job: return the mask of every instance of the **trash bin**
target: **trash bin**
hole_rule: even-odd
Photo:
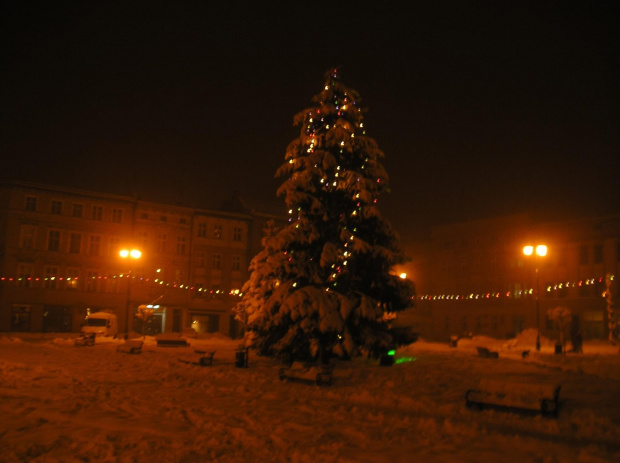
[[[555,347],[555,354],[563,354],[563,348],[562,344],[556,344]]]
[[[395,364],[394,354],[388,354],[385,354],[380,357],[380,363],[379,361],[380,366],[391,366]]]
[[[238,368],[247,368],[248,366],[248,360],[247,349],[242,349],[244,350],[240,350],[236,351],[235,366]]]
[[[458,343],[458,336],[451,336],[450,340],[450,344],[449,344],[451,348],[456,348]]]

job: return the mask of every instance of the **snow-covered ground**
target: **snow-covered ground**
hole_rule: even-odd
[[[140,356],[115,352],[120,340],[98,339],[93,347],[74,347],[74,335],[0,334],[0,460],[4,462],[329,462],[605,462],[620,461],[620,353],[606,342],[585,342],[582,354],[554,355],[552,343],[544,340],[541,352],[535,352],[533,333],[529,332],[514,340],[502,341],[487,338],[461,339],[456,348],[421,340],[395,353],[400,362],[389,368],[365,359],[337,363],[331,387],[278,380],[279,363],[250,354],[248,369],[235,367],[235,351],[240,342],[221,337],[190,339],[190,348],[157,347],[154,339],[147,337]],[[558,419],[500,410],[469,410],[463,396],[482,379],[494,379],[509,383],[562,384]],[[202,367],[178,361],[200,348],[216,350],[213,367]],[[499,359],[478,357],[476,347],[482,345],[499,352]],[[520,352],[529,348],[531,355],[523,360]]]

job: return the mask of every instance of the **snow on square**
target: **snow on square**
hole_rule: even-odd
[[[540,353],[534,349],[535,333],[529,331],[510,341],[478,337],[459,340],[457,348],[421,340],[397,351],[394,366],[380,366],[378,361],[362,358],[346,361],[336,360],[332,385],[317,386],[311,382],[280,381],[278,362],[249,353],[248,368],[235,368],[235,353],[241,341],[213,335],[189,340],[188,347],[158,347],[155,338],[147,336],[139,355],[127,355],[116,350],[124,341],[97,337],[95,346],[75,346],[75,334],[6,333],[0,336],[0,457],[3,462],[153,462],[408,462],[412,461],[507,462],[620,462],[620,355],[617,347],[602,341],[585,341],[582,354],[555,355],[553,343],[544,339]],[[511,410],[494,409],[472,410],[465,405],[465,392],[484,381],[514,384],[562,385],[558,418]],[[217,350],[211,367],[179,362],[179,358],[197,351]],[[475,350],[479,345],[498,352],[498,358],[480,358]],[[531,350],[524,359],[522,351]]]

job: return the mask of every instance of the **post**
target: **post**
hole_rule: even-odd
[[[130,300],[130,294],[131,276],[131,272],[129,272],[128,275],[127,287],[126,296],[126,312],[125,329],[126,327],[125,334],[125,340],[127,340],[129,335],[129,322]]]
[[[131,269],[127,272],[128,281],[127,282],[126,305],[126,323],[125,328],[126,326],[125,340],[127,340],[129,335],[129,322],[130,300],[131,278],[132,280]],[[142,254],[140,250],[134,249],[122,249],[119,253],[120,257],[123,259],[140,259]],[[131,260],[128,260],[129,266],[131,268]]]
[[[536,324],[537,328],[536,351],[540,351],[541,347],[540,342],[540,312],[539,289],[539,270],[537,266],[535,271],[536,277]]]

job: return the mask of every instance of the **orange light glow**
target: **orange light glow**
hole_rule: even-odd
[[[141,254],[142,254],[140,250],[134,249],[130,250],[124,249],[119,252],[119,254],[122,258],[126,258],[130,257],[134,259],[138,259],[141,258]]]

